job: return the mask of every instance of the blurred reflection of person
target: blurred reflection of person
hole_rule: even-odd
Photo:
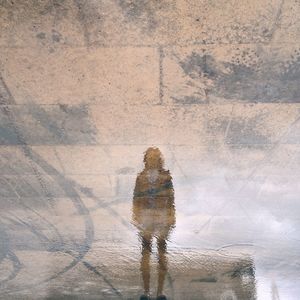
[[[175,216],[174,193],[171,175],[169,171],[164,169],[164,162],[159,148],[147,148],[144,158],[144,162],[145,166],[142,172],[138,174],[134,191],[133,206],[133,223],[138,228],[142,246],[141,270],[144,287],[144,294],[139,298],[142,300],[150,299],[150,257],[152,250],[152,241],[155,236],[157,241],[158,255],[158,276],[157,299],[162,300],[167,298],[163,294],[163,288],[167,270],[167,240],[170,233],[175,224]]]

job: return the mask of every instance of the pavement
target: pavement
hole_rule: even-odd
[[[134,192],[137,178],[144,167],[144,153],[150,146],[159,148],[173,184],[176,222],[166,241],[166,276],[163,290],[168,299],[183,300],[298,300],[300,291],[299,223],[300,127],[300,4],[298,0],[212,0],[1,0],[0,8],[0,299],[138,299],[144,292],[141,265],[143,245],[132,216]],[[150,293],[155,300],[157,289],[159,254],[154,242],[149,264],[151,270]]]

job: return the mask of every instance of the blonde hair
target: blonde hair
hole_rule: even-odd
[[[154,147],[149,147],[146,151],[144,155],[144,159],[145,169],[156,168],[154,169],[162,170],[164,166],[164,162],[161,151],[158,148]]]

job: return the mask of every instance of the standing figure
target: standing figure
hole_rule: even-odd
[[[169,171],[164,169],[164,162],[159,148],[147,148],[144,158],[144,162],[145,166],[143,171],[137,175],[133,201],[133,223],[138,228],[142,246],[141,270],[144,287],[144,294],[139,300],[150,299],[150,257],[152,250],[152,243],[154,236],[157,240],[158,254],[158,276],[157,299],[162,300],[167,299],[163,294],[163,288],[165,279],[167,272],[167,240],[170,233],[175,224],[175,216],[174,193],[172,178]]]

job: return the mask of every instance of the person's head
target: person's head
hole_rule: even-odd
[[[145,169],[156,169],[160,170],[163,169],[163,164],[164,164],[163,160],[162,155],[159,149],[154,147],[151,147],[147,149],[144,156]]]

